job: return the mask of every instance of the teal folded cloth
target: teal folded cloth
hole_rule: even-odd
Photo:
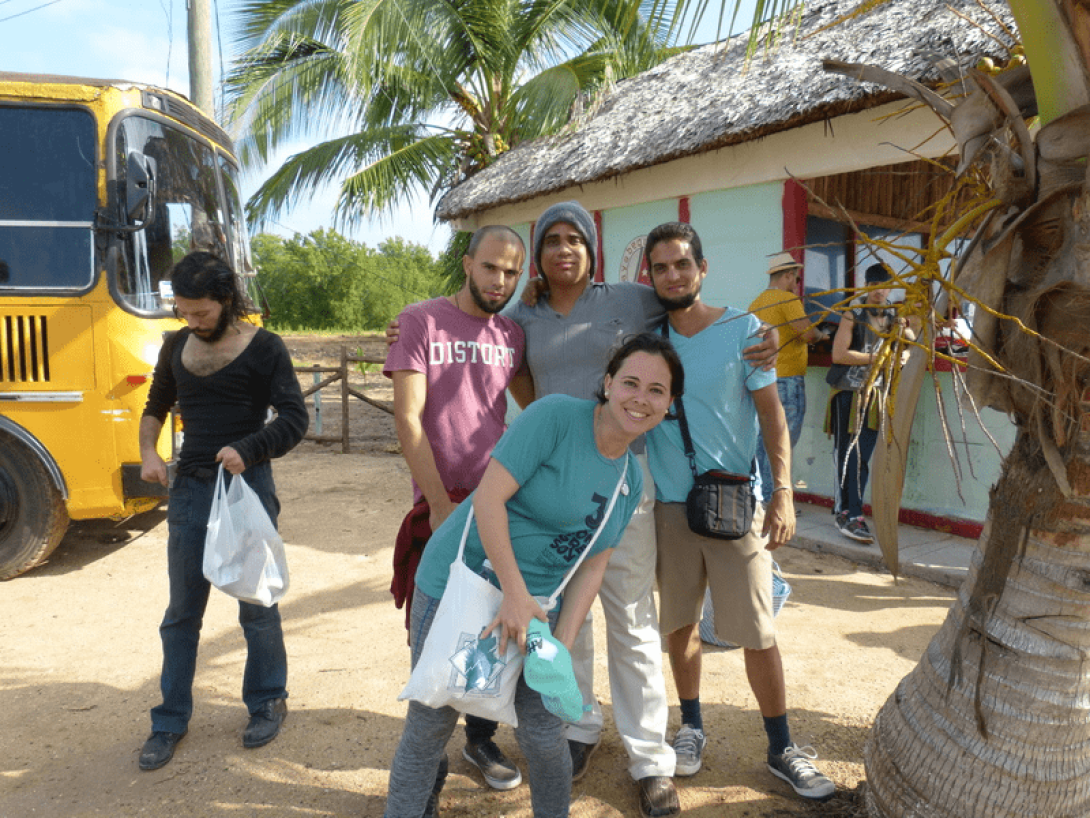
[[[529,687],[541,694],[544,706],[553,714],[568,722],[576,723],[590,706],[584,706],[582,694],[579,690],[568,649],[552,635],[547,623],[533,618],[527,627],[526,656],[524,663],[524,677]]]

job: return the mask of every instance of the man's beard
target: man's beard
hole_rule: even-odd
[[[674,298],[670,298],[664,297],[656,292],[656,296],[659,302],[667,312],[690,308],[697,300],[700,294],[702,285],[699,281],[690,293]]]
[[[200,340],[206,343],[212,344],[217,342],[222,338],[233,323],[233,317],[227,305],[225,304],[215,327],[211,331],[197,330],[193,330],[193,334],[197,336]]]
[[[482,293],[471,277],[467,277],[468,288],[472,298],[477,307],[486,313],[493,314],[500,312],[506,305],[510,299],[510,296],[498,302],[494,303],[485,299]]]

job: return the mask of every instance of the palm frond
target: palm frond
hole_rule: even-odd
[[[414,190],[427,189],[432,180],[455,173],[459,156],[456,143],[449,133],[437,133],[422,138],[408,139],[381,151],[382,155],[344,180],[336,207],[336,223],[348,226],[356,226],[364,219],[409,200]],[[374,155],[369,146],[361,141],[352,146],[357,148],[356,159]]]

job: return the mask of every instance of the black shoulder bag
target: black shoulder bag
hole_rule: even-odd
[[[750,532],[753,522],[755,503],[751,475],[743,475],[720,470],[711,470],[698,474],[696,467],[695,451],[685,413],[682,399],[679,395],[675,400],[679,426],[685,450],[694,479],[694,484],[686,499],[687,522],[691,531],[705,537],[728,540],[740,539]],[[662,334],[668,338],[668,320],[662,326]]]

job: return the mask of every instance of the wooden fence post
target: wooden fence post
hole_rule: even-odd
[[[342,414],[342,453],[350,453],[349,418],[349,377],[347,347],[342,344],[341,353],[341,392]]]

